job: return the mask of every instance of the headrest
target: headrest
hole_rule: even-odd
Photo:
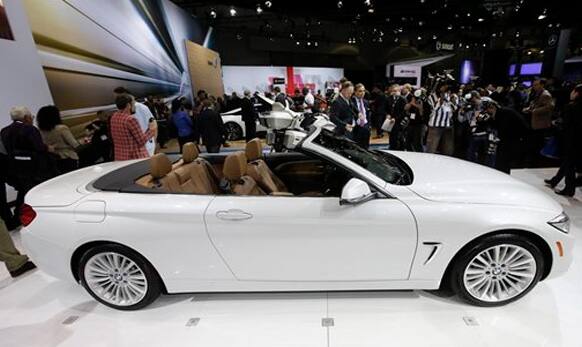
[[[262,158],[263,156],[263,151],[262,153],[263,147],[261,142],[259,138],[255,138],[247,143],[246,146],[246,157],[248,161],[254,161]]]
[[[153,156],[150,160],[150,172],[151,176],[155,179],[159,179],[164,177],[171,172],[172,168],[172,164],[167,156],[163,153],[158,153]]]
[[[196,144],[192,143],[193,142],[188,142],[183,145],[182,152],[182,159],[184,164],[187,164],[192,162],[196,159],[198,158],[199,154],[198,148],[197,148]]]
[[[234,181],[239,179],[246,174],[246,157],[244,152],[237,152],[227,156],[224,163],[223,168],[223,172],[224,176],[227,180]]]

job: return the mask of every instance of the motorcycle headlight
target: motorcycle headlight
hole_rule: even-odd
[[[570,229],[570,220],[568,216],[564,211],[560,215],[548,222],[548,224],[552,226],[560,231],[564,233],[569,233]]]

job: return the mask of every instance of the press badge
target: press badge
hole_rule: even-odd
[[[416,118],[416,114],[415,113],[411,113],[410,115],[410,119],[413,120]]]

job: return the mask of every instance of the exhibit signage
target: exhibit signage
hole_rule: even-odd
[[[447,43],[439,41],[437,41],[436,44],[436,50],[438,51],[443,50],[450,51],[454,51],[455,47],[456,46],[452,43]]]

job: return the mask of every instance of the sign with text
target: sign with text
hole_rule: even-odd
[[[456,46],[452,43],[447,43],[439,41],[437,41],[436,44],[436,50],[438,51],[442,50],[449,51],[454,51],[455,47]]]

